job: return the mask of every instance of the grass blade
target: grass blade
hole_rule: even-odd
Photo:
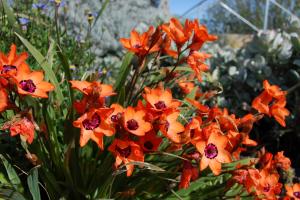
[[[30,171],[28,176],[27,179],[28,186],[33,199],[34,200],[39,200],[41,199],[39,187],[38,176],[38,168],[34,167],[36,168],[34,168]]]

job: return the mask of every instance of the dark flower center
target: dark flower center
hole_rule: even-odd
[[[128,120],[127,123],[127,128],[130,130],[137,130],[139,127],[138,122],[136,120],[132,119],[130,120]]]
[[[22,89],[22,90],[32,93],[34,93],[36,89],[36,86],[31,79],[27,80],[23,80],[19,82],[19,84]]]
[[[294,192],[293,194],[296,198],[300,198],[300,191],[296,191],[298,192]]]
[[[135,48],[141,48],[143,46],[140,44],[136,44],[132,46]]]
[[[268,183],[267,186],[266,185],[263,189],[264,192],[269,192],[270,190],[270,185]]]
[[[3,74],[8,72],[12,70],[17,70],[16,66],[10,65],[3,65],[3,68],[1,72]]]
[[[215,158],[218,154],[218,150],[216,146],[214,144],[210,143],[207,145],[206,146],[204,150],[205,156],[210,159],[211,159]]]
[[[111,117],[111,121],[115,123],[119,122],[119,121],[121,114],[122,113],[117,113],[116,115],[112,115]]]
[[[121,147],[116,147],[116,150],[121,156],[126,158],[129,157],[130,153],[131,155],[131,147],[129,146],[123,149],[119,148]]]
[[[195,129],[191,129],[190,132],[190,137],[193,138],[194,138],[195,134]]]
[[[166,108],[166,104],[162,101],[158,101],[158,102],[154,104],[155,108],[158,109],[165,109]]]
[[[166,121],[165,126],[166,131],[168,131],[170,124],[168,121]]]
[[[87,130],[93,130],[99,126],[101,122],[101,118],[98,116],[100,115],[94,114],[91,119],[85,119],[82,123],[83,127]]]
[[[149,150],[152,150],[154,146],[151,141],[147,141],[144,143],[144,147]]]

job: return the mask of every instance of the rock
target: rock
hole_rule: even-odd
[[[131,30],[135,28],[139,31],[145,31],[151,25],[156,25],[163,21],[169,20],[170,15],[168,5],[168,0],[110,0],[105,10],[91,30],[88,38],[87,35],[89,29],[88,14],[93,14],[95,20],[96,18],[96,13],[98,13],[105,1],[103,0],[70,0],[65,3],[64,8],[59,8],[60,21],[63,26],[66,20],[68,33],[80,40],[85,41],[88,39],[93,43],[92,48],[94,53],[98,56],[102,56],[108,53],[113,54],[120,54],[122,49],[119,42],[120,38],[129,36]]]

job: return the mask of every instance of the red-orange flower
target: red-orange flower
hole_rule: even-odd
[[[34,130],[35,128],[33,122],[28,119],[28,118],[25,117],[12,123],[9,128],[11,136],[13,136],[20,135],[20,136],[23,141],[27,141],[30,145],[33,141],[34,137]]]
[[[0,84],[0,113],[4,111],[5,111],[6,107],[7,109],[8,103],[8,96],[6,91],[3,87],[2,89]]]
[[[282,151],[280,152],[279,152],[274,156],[274,160],[276,167],[280,167],[282,169],[286,171],[290,169],[291,167],[291,162],[289,158],[284,156],[284,152]]]
[[[124,124],[123,124],[125,129],[129,132],[135,135],[140,136],[144,136],[146,132],[150,131],[152,128],[151,124],[150,123],[145,121],[144,118],[146,114],[143,110],[134,111],[136,110],[132,107],[129,107],[124,110]]]
[[[168,138],[172,141],[176,143],[182,143],[181,136],[181,134],[184,134],[184,130],[185,130],[184,126],[179,122],[177,121],[178,115],[179,117],[180,112],[178,112],[168,111],[161,116],[160,120],[161,122],[160,129],[164,136]]]
[[[54,86],[51,83],[43,81],[44,77],[44,76],[43,72],[39,71],[35,71],[28,73],[24,69],[23,64],[19,69],[17,74],[14,78],[18,89],[18,93],[24,95],[30,95],[34,97],[47,98],[48,98],[48,96],[47,92],[54,90]]]
[[[285,108],[286,104],[286,92],[281,90],[277,85],[270,85],[268,81],[266,79],[263,83],[264,89],[264,91],[258,96],[254,99],[252,103],[252,107],[256,109],[259,113],[261,113],[265,114],[269,116],[273,116],[278,123],[282,126],[284,127],[286,126],[285,122],[285,118],[291,113]]]
[[[16,49],[16,45],[14,44],[12,44],[10,48],[10,52],[6,55],[4,55],[1,51],[0,54],[0,76],[8,77],[15,76],[20,67],[22,66],[23,70],[27,72],[28,74],[30,71],[30,70],[29,66],[25,62],[28,57],[28,54],[24,52],[19,55],[17,55]]]
[[[191,50],[198,50],[202,47],[205,42],[210,41],[214,41],[218,39],[218,37],[214,35],[211,35],[209,34],[207,29],[206,26],[202,25],[200,25],[198,19],[195,19],[193,23],[194,23],[194,34],[191,46],[190,47]]]
[[[148,102],[153,110],[158,111],[164,111],[168,109],[174,109],[178,108],[181,104],[180,102],[174,99],[173,99],[171,91],[168,89],[165,90],[164,88],[158,87],[154,89],[151,89],[147,87],[144,88],[145,92],[143,95],[144,99]]]
[[[192,90],[195,88],[195,84],[192,82],[185,79],[180,80],[178,81],[178,85],[184,94],[188,94],[192,92]]]
[[[203,53],[196,51],[192,51],[188,57],[187,60],[187,62],[192,69],[195,73],[197,77],[197,78],[201,83],[202,79],[201,73],[204,72],[208,71],[209,69],[208,65],[205,64],[205,61],[212,56],[209,54]]]
[[[218,132],[214,131],[210,135],[207,141],[200,141],[196,143],[196,147],[198,151],[202,154],[202,157],[200,163],[200,169],[201,171],[205,169],[209,166],[212,171],[215,175],[219,175],[221,172],[221,163],[227,163],[231,162],[231,157],[229,152],[224,149],[227,145],[228,141],[227,137],[222,135]]]
[[[122,38],[120,40],[121,44],[127,49],[132,52],[133,52],[138,56],[142,57],[150,53],[160,50],[160,45],[162,41],[160,30],[158,28],[155,32],[154,29],[151,25],[146,33],[145,31],[143,34],[139,34],[136,30],[132,30],[131,33],[130,39]]]
[[[111,123],[119,123],[122,118],[123,113],[124,109],[121,105],[117,104],[113,104],[109,107],[113,109],[113,111],[108,118],[108,122]]]
[[[193,166],[191,162],[189,161],[184,161],[182,174],[181,177],[179,185],[179,189],[185,189],[189,187],[191,181],[196,180],[198,178],[199,174],[198,168]]]
[[[279,180],[279,174],[277,173],[269,173],[269,171],[264,169],[260,171],[258,180],[256,176],[252,178],[256,185],[255,184],[254,190],[257,196],[263,196],[265,200],[266,199],[271,200],[275,200],[277,199],[277,195],[279,195],[281,191],[282,184],[278,182]]]
[[[84,114],[79,118],[75,121],[73,122],[73,126],[81,129],[80,138],[80,145],[81,147],[85,146],[90,139],[91,139],[96,142],[98,146],[102,149],[103,149],[103,136],[111,136],[113,135],[115,131],[113,127],[109,124],[106,121],[108,117],[112,112],[112,109],[109,109],[103,108],[101,109],[96,109],[92,110],[89,112]]]
[[[84,113],[90,109],[103,107],[103,106],[105,102],[105,97],[107,97],[117,94],[113,92],[113,88],[111,85],[101,84],[102,83],[96,81],[92,82],[84,81],[76,81],[74,80],[70,82],[73,88],[83,93],[84,95],[83,99],[79,101],[74,102],[74,106],[77,112],[81,114]]]
[[[139,145],[132,141],[126,140],[114,139],[113,143],[109,146],[108,150],[113,153],[116,159],[115,163],[115,167],[118,168],[122,163],[125,164],[127,171],[127,176],[131,176],[133,172],[134,168],[134,164],[130,164],[128,163],[136,161],[140,162],[144,162],[144,157],[143,152],[140,147]]]
[[[145,152],[150,152],[157,151],[160,144],[161,144],[162,140],[162,138],[157,136],[157,135],[152,129],[151,131],[145,134],[145,136],[139,137],[139,143],[141,147],[142,147]]]
[[[270,115],[272,115],[279,124],[284,127],[286,126],[285,119],[291,113],[285,108],[286,102],[285,97],[281,98],[283,99],[280,99],[270,107]]]
[[[162,28],[166,33],[176,44],[178,49],[180,49],[190,38],[192,34],[193,30],[193,23],[187,19],[186,20],[184,25],[183,27],[179,20],[175,18],[171,18],[169,24],[166,24],[162,25]]]
[[[285,185],[286,191],[287,189],[287,195],[290,197],[296,199],[294,200],[300,199],[300,184],[298,183],[296,183],[292,185]]]

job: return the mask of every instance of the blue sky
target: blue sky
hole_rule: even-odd
[[[170,10],[171,14],[178,15],[182,15],[182,14],[193,6],[203,0],[170,0],[169,3]],[[215,2],[215,0],[207,0],[201,7],[201,11],[203,8],[203,12],[205,12],[205,10],[210,4]],[[205,13],[200,13],[203,14]]]

